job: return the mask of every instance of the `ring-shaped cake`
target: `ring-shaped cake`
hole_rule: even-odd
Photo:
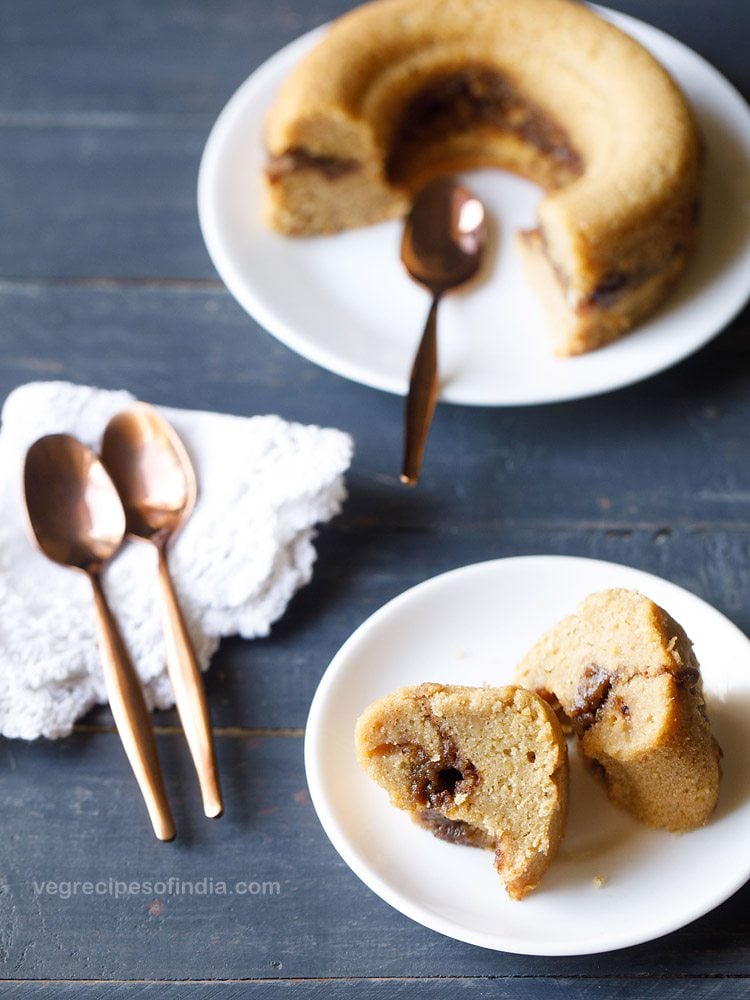
[[[265,217],[269,227],[288,235],[324,234],[404,215],[417,188],[433,175],[491,165],[517,172],[544,187],[536,228],[520,233],[519,244],[532,283],[546,307],[557,354],[576,354],[601,346],[624,333],[658,306],[686,263],[698,232],[701,178],[701,145],[688,103],[666,70],[639,43],[576,0],[375,0],[339,18],[284,82],[268,115],[266,125]]]

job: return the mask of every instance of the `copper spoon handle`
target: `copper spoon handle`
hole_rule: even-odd
[[[204,685],[193,647],[177,598],[167,563],[164,544],[158,544],[158,576],[161,589],[167,667],[180,719],[198,777],[205,816],[218,817],[224,812],[215,757],[211,725]]]
[[[400,481],[408,485],[415,485],[418,479],[426,441],[438,395],[437,339],[437,311],[441,296],[435,293],[430,309],[423,334],[413,363],[405,409],[405,445]]]
[[[152,726],[140,682],[124,645],[115,621],[107,604],[98,572],[88,572],[94,593],[97,622],[106,690],[113,717],[127,756],[143,796],[155,834],[162,841],[172,840],[175,835],[175,828],[165,789]]]

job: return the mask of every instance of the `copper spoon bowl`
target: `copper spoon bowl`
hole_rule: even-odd
[[[218,818],[223,810],[209,712],[201,673],[168,568],[167,547],[170,540],[189,517],[195,503],[197,490],[194,472],[185,448],[169,423],[152,407],[144,403],[138,403],[112,418],[105,431],[101,451],[102,461],[113,480],[124,506],[127,530],[130,535],[154,543],[158,553],[158,573],[162,603],[167,666],[180,719],[198,776],[205,816]]]
[[[126,526],[123,508],[111,479],[92,450],[70,435],[54,434],[40,438],[32,445],[26,456],[24,475],[26,510],[32,537],[42,552],[54,562],[85,572],[92,584],[106,690],[111,710],[126,753],[144,798],[156,836],[161,840],[172,840],[176,833],[165,790],[150,718],[140,683],[106,601],[101,582],[102,568],[122,544]]]
[[[418,479],[426,441],[438,395],[437,312],[441,298],[447,292],[464,284],[476,275],[481,263],[486,242],[486,224],[484,206],[473,194],[452,178],[442,177],[429,183],[417,194],[406,222],[402,240],[401,257],[408,274],[432,293],[433,298],[423,335],[412,367],[405,411],[405,440],[401,479],[406,485],[415,485]]]

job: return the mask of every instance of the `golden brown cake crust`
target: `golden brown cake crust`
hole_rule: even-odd
[[[516,171],[542,184],[548,192],[539,207],[538,236],[524,250],[537,287],[553,282],[560,302],[551,304],[558,354],[581,353],[614,339],[655,308],[681,271],[696,240],[701,176],[701,146],[687,102],[666,71],[641,45],[575,0],[374,0],[341,17],[284,82],[267,118],[266,139],[272,163],[266,179],[265,213],[269,226],[289,235],[330,232],[404,214],[414,188],[435,173],[490,164]],[[547,266],[547,282],[537,276]]]
[[[715,807],[719,791],[721,751],[709,727],[698,662],[684,629],[658,605],[636,591],[614,589],[590,595],[573,614],[554,626],[537,642],[517,668],[516,680],[557,704],[577,734],[582,756],[602,772],[610,799],[650,825],[676,831],[690,830],[707,822]]]
[[[358,720],[354,737],[358,761],[366,773],[388,791],[392,804],[409,812],[416,821],[447,841],[494,849],[496,866],[511,899],[520,899],[537,886],[555,854],[564,830],[567,805],[567,749],[561,727],[548,705],[532,693],[516,687],[478,688],[426,684],[400,689],[369,706]]]

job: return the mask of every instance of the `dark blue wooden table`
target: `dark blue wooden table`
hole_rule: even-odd
[[[281,45],[350,6],[349,0],[215,0],[75,0],[4,0],[0,9],[0,397],[28,380],[58,378],[129,390],[153,402],[250,414],[276,412],[289,419],[340,427],[354,434],[356,449],[345,512],[320,532],[315,575],[265,641],[224,641],[208,676],[228,811],[218,824],[202,820],[186,748],[173,713],[156,719],[181,838],[168,846],[148,837],[110,714],[102,708],[80,722],[71,738],[56,742],[0,741],[0,974],[18,999],[53,992],[87,999],[105,994],[104,980],[116,982],[117,996],[475,996],[740,997],[750,994],[750,887],[688,927],[650,944],[595,957],[537,958],[491,952],[443,938],[399,915],[361,884],[334,852],[318,823],[306,790],[302,751],[305,715],[321,674],[341,643],[375,609],[406,588],[444,570],[493,557],[534,553],[578,554],[622,562],[658,573],[699,594],[750,632],[750,316],[747,310],[709,346],[672,370],[633,387],[587,401],[520,409],[439,406],[421,486],[410,492],[397,483],[403,402],[318,369],[275,341],[241,311],[216,277],[198,229],[194,194],[198,162],[211,123],[238,84]],[[620,7],[667,30],[710,59],[747,96],[750,92],[750,8],[745,0],[622,0]],[[170,879],[266,883],[279,889],[243,895],[37,896],[33,882]]]

